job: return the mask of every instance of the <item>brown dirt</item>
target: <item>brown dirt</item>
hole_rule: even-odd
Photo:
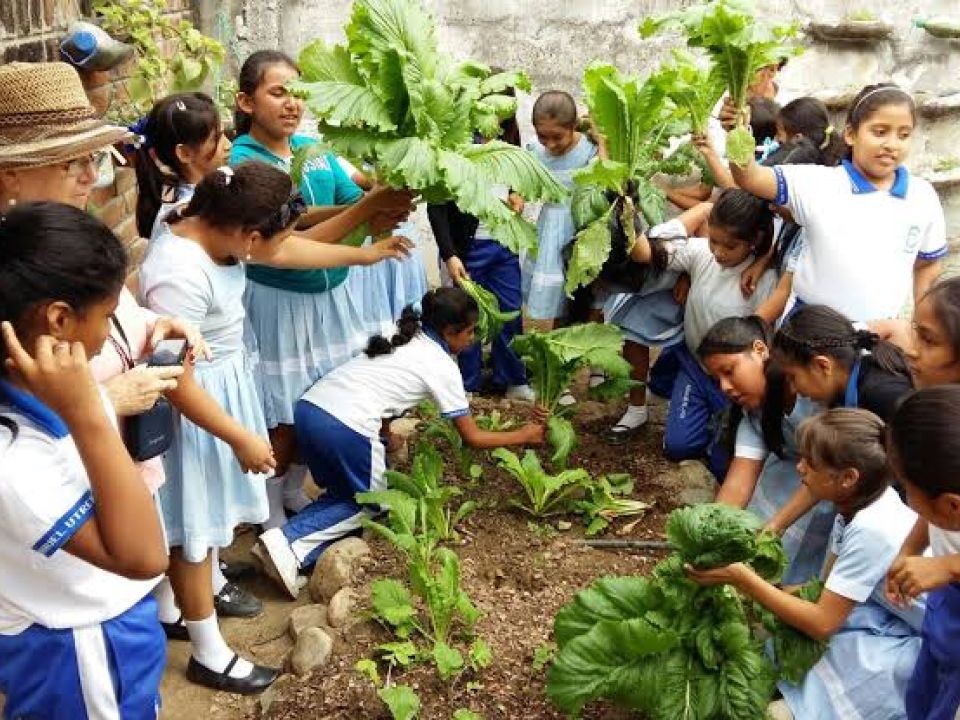
[[[571,516],[572,530],[558,532],[555,521],[535,523],[508,505],[520,487],[485,460],[483,480],[473,486],[464,486],[465,494],[485,504],[463,524],[463,539],[455,549],[461,557],[463,585],[484,615],[475,630],[493,647],[494,662],[476,677],[469,672],[451,683],[441,683],[432,665],[423,664],[393,679],[412,686],[421,697],[421,720],[448,720],[458,708],[469,708],[488,720],[514,718],[563,718],[550,705],[544,693],[544,671],[532,669],[534,651],[550,639],[553,615],[579,590],[603,574],[647,573],[658,556],[627,551],[608,552],[575,545],[572,540],[583,537],[583,523]],[[626,446],[609,447],[599,435],[617,418],[622,407],[582,402],[575,420],[581,442],[569,465],[584,467],[593,474],[628,472],[636,481],[634,497],[655,504],[627,536],[635,539],[660,537],[676,489],[662,474],[672,466],[660,454],[662,407],[654,407],[653,422]],[[371,656],[374,646],[394,638],[373,621],[364,621],[343,634],[327,667],[306,678],[294,680],[278,691],[266,717],[284,720],[307,718],[389,718],[371,684],[353,669],[358,659]],[[164,686],[164,719],[193,720],[204,715],[213,720],[261,718],[259,702],[249,698],[238,698],[189,686],[182,677],[188,648],[171,646],[171,660]],[[280,593],[261,581],[250,587],[267,603],[266,614],[252,621],[224,621],[225,634],[234,647],[265,663],[279,663],[291,645],[284,633],[287,614],[296,604],[282,601]],[[378,538],[370,538],[375,557],[358,592],[366,599],[370,581],[387,576],[404,577],[403,565],[391,547]],[[508,413],[513,409],[507,401],[475,400],[477,413],[496,407]],[[610,707],[596,707],[586,717],[619,717]],[[230,552],[243,556],[253,537],[244,535]],[[606,534],[614,538],[625,523],[621,521]]]

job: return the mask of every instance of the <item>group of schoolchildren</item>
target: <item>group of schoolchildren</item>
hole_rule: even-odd
[[[490,379],[474,333],[479,307],[456,283],[467,276],[493,292],[502,306],[554,327],[568,322],[564,258],[576,232],[568,204],[545,204],[538,213],[539,254],[521,259],[498,244],[484,225],[452,203],[427,208],[450,287],[429,290],[410,215],[414,194],[385,188],[333,154],[308,153],[292,180],[295,153],[317,141],[299,133],[304,104],[286,91],[298,67],[283,53],[260,51],[240,71],[233,142],[224,134],[216,104],[201,92],[161,99],[138,126],[136,225],[149,247],[132,278],[119,240],[85,210],[105,147],[129,138],[91,113],[74,70],[56,63],[0,67],[0,93],[26,104],[0,120],[0,537],[0,606],[0,688],[9,718],[155,718],[167,640],[190,642],[189,680],[238,694],[262,692],[279,674],[234,653],[219,631],[218,616],[256,617],[263,604],[234,581],[253,569],[218,557],[241,524],[260,526],[255,553],[268,574],[295,599],[307,573],[332,543],[359,530],[371,511],[355,502],[355,493],[384,488],[391,420],[430,398],[471,447],[543,443],[544,411],[514,431],[482,431],[471,416],[469,394],[497,386],[513,399],[533,400],[523,365],[509,346],[522,321],[509,322],[490,347]],[[960,699],[960,280],[937,280],[947,251],[942,208],[931,185],[903,168],[916,120],[912,97],[892,84],[866,87],[854,100],[844,127],[835,129],[823,104],[809,97],[776,106],[775,69],[765,69],[751,88],[758,159],[744,167],[724,161],[722,122],[732,114],[724,103],[710,135],[693,137],[716,184],[669,189],[678,217],[638,235],[629,257],[647,268],[640,289],[599,283],[589,288],[591,314],[622,327],[635,378],[670,400],[663,450],[673,459],[703,459],[721,483],[717,500],[755,511],[782,538],[790,562],[781,586],[769,585],[744,565],[689,572],[698,583],[730,583],[801,631],[828,642],[827,652],[800,684],[781,683],[774,717],[954,719]],[[603,138],[582,128],[573,97],[551,90],[533,105],[534,154],[569,188],[575,171],[604,153]],[[174,407],[171,444],[163,455],[134,462],[121,432],[162,397]],[[625,444],[647,421],[645,388],[637,386],[606,441]],[[143,367],[158,341],[185,338],[191,348],[183,367]],[[790,589],[820,575],[827,583],[818,601],[801,600]],[[61,95],[30,107],[29,87],[59,87]],[[916,298],[912,331],[896,320],[911,294]],[[496,185],[501,200],[520,211],[524,198]],[[521,144],[515,119],[502,123],[503,139]],[[306,471],[323,491],[317,499],[305,492]]]

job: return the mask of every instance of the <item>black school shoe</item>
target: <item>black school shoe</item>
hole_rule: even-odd
[[[220,558],[219,563],[221,571],[228,581],[235,582],[239,580],[251,579],[257,576],[256,566],[253,563],[241,561],[234,561],[228,562]]]
[[[230,672],[240,657],[235,654],[223,672],[218,673],[208,668],[197,661],[191,656],[187,667],[186,676],[190,682],[216,690],[245,695],[253,695],[261,693],[269,687],[276,680],[280,673],[278,669],[254,664],[252,671],[246,677],[236,678],[229,676]]]
[[[250,593],[229,581],[214,598],[214,603],[217,614],[221,617],[231,617],[250,618],[258,616],[263,610],[263,602]]]
[[[161,621],[162,628],[166,636],[169,641],[189,641],[189,636],[182,614],[174,623],[165,623]]]

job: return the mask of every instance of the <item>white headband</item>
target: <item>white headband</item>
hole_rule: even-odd
[[[850,112],[851,116],[864,101],[871,96],[880,92],[889,91],[899,92],[907,98],[912,99],[908,93],[898,86],[894,85],[884,85],[884,86],[873,89],[862,96],[852,108]]]

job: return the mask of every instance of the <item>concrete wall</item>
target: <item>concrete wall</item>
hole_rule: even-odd
[[[493,64],[527,69],[535,83],[535,93],[555,86],[578,94],[583,68],[595,59],[611,62],[626,71],[647,72],[676,45],[676,37],[641,41],[636,29],[641,18],[690,3],[665,0],[425,0],[438,19],[440,44],[452,56],[475,58]],[[894,36],[874,44],[856,45],[818,42],[806,36],[807,54],[791,62],[780,79],[783,90],[791,96],[816,93],[842,112],[845,97],[864,84],[893,79],[921,98],[946,96],[949,104],[960,99],[960,41],[937,40],[911,24],[913,18],[952,14],[960,20],[960,0],[758,0],[761,16],[802,22],[838,20],[855,11],[866,10],[894,26]],[[233,16],[239,58],[260,47],[275,47],[294,53],[314,37],[340,42],[351,3],[347,0],[231,0],[232,4],[215,6]],[[922,117],[910,165],[913,170],[927,175],[936,159],[960,155],[960,115],[952,111],[938,119]],[[949,185],[955,178],[938,178],[954,235],[960,235],[960,194]],[[533,97],[521,99],[521,121],[525,124]]]

